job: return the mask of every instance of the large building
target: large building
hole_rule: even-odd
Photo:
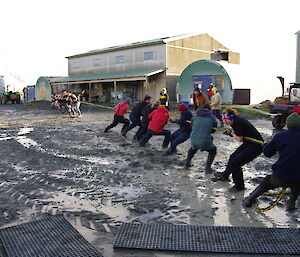
[[[120,97],[130,97],[134,100],[141,100],[145,95],[149,95],[155,98],[159,97],[160,88],[167,88],[170,96],[170,100],[174,100],[178,99],[178,94],[176,90],[178,79],[184,69],[194,62],[201,60],[208,60],[219,61],[234,64],[239,64],[240,60],[240,54],[232,51],[206,33],[173,37],[169,37],[101,49],[87,52],[66,57],[68,60],[68,77],[61,78],[51,81],[52,88],[64,87],[73,92],[81,92],[85,90],[88,99],[98,98],[98,96],[109,95]],[[219,83],[222,83],[222,78],[218,76]],[[203,71],[198,73],[203,76]]]

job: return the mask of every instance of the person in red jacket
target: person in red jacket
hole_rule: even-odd
[[[164,129],[164,127],[167,123],[169,119],[169,112],[167,108],[163,106],[159,107],[148,115],[148,118],[151,119],[149,123],[147,133],[140,139],[139,144],[140,146],[144,146],[149,140],[153,135],[163,135],[165,136],[162,147],[167,148],[168,147],[171,131],[167,130]]]
[[[124,130],[130,123],[129,119],[125,118],[124,116],[128,109],[129,108],[130,98],[128,98],[123,101],[117,104],[114,108],[115,116],[114,114],[114,119],[112,123],[112,124],[105,128],[104,132],[107,132],[112,128],[118,125],[118,123],[122,123],[124,124],[122,129],[121,132],[124,131]]]

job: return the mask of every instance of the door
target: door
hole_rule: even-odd
[[[203,75],[199,76],[194,76],[194,88],[197,87],[199,87],[207,96],[207,90],[209,86],[212,82],[212,75]]]

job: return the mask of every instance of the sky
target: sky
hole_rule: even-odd
[[[182,1],[174,0],[153,0],[149,1],[137,0],[79,0],[53,0],[49,1],[31,0],[10,0],[1,2],[0,28],[0,75],[13,78],[27,85],[34,85],[40,76],[68,76],[66,56],[73,55],[96,49],[163,37],[192,33],[207,33],[231,50],[241,54],[241,63],[233,81],[233,88],[251,88],[251,103],[257,103],[266,99],[274,100],[275,96],[281,95],[281,86],[277,76],[285,77],[286,85],[295,81],[296,65],[296,32],[300,30],[300,20],[299,16],[300,0],[253,0],[249,1],[233,0],[186,0]]]

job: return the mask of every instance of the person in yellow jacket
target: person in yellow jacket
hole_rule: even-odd
[[[169,106],[169,101],[168,103],[169,98],[168,93],[166,88],[162,88],[160,92],[160,98],[159,96],[160,105],[168,108]]]

